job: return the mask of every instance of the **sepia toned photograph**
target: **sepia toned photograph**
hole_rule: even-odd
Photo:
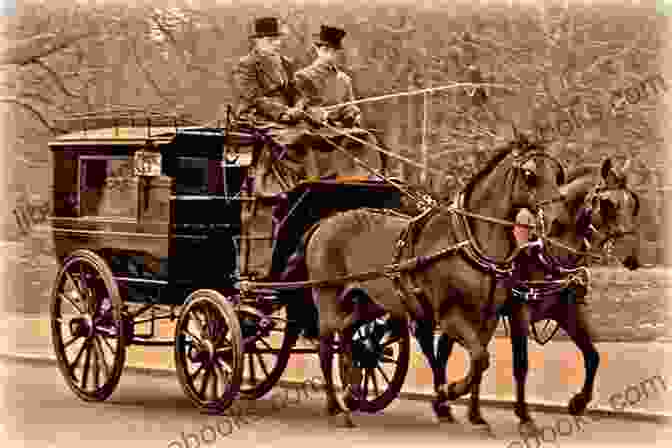
[[[668,250],[671,190],[670,162],[672,1],[488,0],[372,0],[106,0],[0,0],[0,250],[2,285],[0,305],[0,448],[137,447],[147,448],[405,446],[553,448],[576,446],[668,446],[672,439],[672,379],[665,359],[672,354],[672,256]]]

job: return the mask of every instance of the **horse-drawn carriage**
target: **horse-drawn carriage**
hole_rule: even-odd
[[[280,380],[292,354],[319,353],[329,399],[327,407],[331,414],[338,407],[374,412],[386,407],[399,394],[409,366],[410,346],[409,318],[415,325],[414,333],[433,371],[437,396],[433,408],[440,418],[451,414],[443,403],[476,389],[489,360],[482,341],[491,338],[498,319],[477,317],[498,309],[517,291],[523,295],[522,303],[534,304],[537,293],[554,300],[578,286],[576,260],[559,264],[542,253],[538,257],[556,277],[531,282],[526,274],[505,288],[496,288],[497,280],[517,273],[510,258],[512,217],[521,207],[535,210],[537,236],[573,255],[586,256],[582,248],[594,230],[574,216],[580,210],[599,215],[603,242],[612,238],[609,227],[625,214],[628,195],[609,196],[613,190],[629,192],[624,182],[611,180],[611,163],[580,173],[565,186],[565,168],[538,144],[521,137],[502,148],[451,204],[432,202],[409,191],[403,184],[361,177],[302,180],[274,196],[258,197],[254,179],[259,147],[272,151],[278,146],[263,129],[183,127],[164,128],[104,128],[67,134],[50,143],[54,162],[54,214],[51,224],[60,268],[52,295],[52,337],[61,372],[72,390],[83,400],[106,400],[118,385],[129,345],[173,346],[178,377],[184,392],[198,407],[223,411],[237,398],[261,398]],[[445,368],[454,341],[462,343],[472,359],[467,377],[447,386]],[[570,321],[578,311],[570,305],[571,313],[533,318],[557,319],[591,361],[596,355],[587,329]],[[273,203],[273,225],[267,235],[249,234],[244,216],[261,201]],[[248,261],[257,255],[241,248],[258,239],[271,243],[270,269],[262,275],[252,275]],[[588,365],[585,387],[569,407],[581,413],[590,399],[596,366]],[[400,212],[402,191],[427,205],[412,217]],[[176,321],[173,339],[156,338],[154,323],[162,318]],[[367,280],[383,282],[378,295],[356,285]],[[320,349],[300,346],[300,335],[320,340]],[[339,377],[344,393],[336,406],[334,377]],[[529,417],[523,403],[517,412],[524,423]],[[559,242],[550,238],[557,217]],[[443,335],[435,349],[433,335],[437,328]],[[136,327],[149,323],[150,333],[141,334]],[[477,409],[469,416],[473,423],[482,420]],[[545,209],[556,213],[549,222]],[[518,337],[513,350],[522,350]],[[365,247],[375,240],[379,247]]]
[[[54,212],[51,223],[60,270],[54,287],[51,307],[53,343],[61,371],[71,389],[83,400],[105,400],[115,390],[123,370],[127,346],[173,346],[178,377],[186,395],[199,407],[225,409],[235,398],[258,398],[268,392],[281,377],[293,353],[317,353],[312,346],[297,348],[300,335],[316,337],[317,311],[308,289],[239,289],[238,282],[250,278],[244,261],[255,254],[243,253],[244,240],[265,239],[272,247],[272,264],[265,281],[302,280],[300,271],[288,269],[305,232],[319,220],[334,213],[360,207],[394,209],[400,206],[400,191],[383,182],[357,178],[304,181],[274,197],[259,198],[251,185],[253,153],[266,136],[252,128],[232,132],[222,128],[177,127],[148,127],[108,127],[69,133],[50,142],[54,163]],[[368,396],[368,411],[377,411],[391,402],[400,391],[409,363],[409,334],[406,325],[397,325],[394,338],[383,341],[387,322],[382,314],[374,320],[358,323],[363,331],[358,344],[372,374],[381,375],[388,385]],[[241,216],[258,201],[274,201],[272,235],[248,235]],[[155,322],[164,319],[176,321],[174,339],[157,338]],[[375,325],[376,334],[366,330]]]

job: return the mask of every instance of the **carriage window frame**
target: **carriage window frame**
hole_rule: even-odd
[[[92,213],[87,210],[83,210],[82,205],[82,189],[84,180],[83,176],[85,163],[89,160],[103,160],[107,161],[116,160],[129,162],[131,165],[131,177],[137,181],[139,177],[135,174],[134,167],[134,154],[118,155],[97,155],[84,154],[77,157],[77,191],[78,217],[95,220],[98,219],[107,220],[112,219],[122,221],[137,222],[137,211],[131,216],[118,215],[99,213]],[[111,175],[109,163],[106,169],[106,179]],[[137,208],[137,197],[135,207]]]

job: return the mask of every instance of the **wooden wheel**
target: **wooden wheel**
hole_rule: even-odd
[[[375,320],[358,325],[354,330],[352,343],[353,359],[359,358],[362,368],[360,386],[362,394],[358,409],[363,412],[374,413],[386,408],[393,401],[397,398],[403,386],[408,371],[410,358],[410,333],[406,319],[393,319],[388,314]],[[338,368],[339,372],[340,384],[344,385],[349,377],[349,369],[343,355],[339,354]]]
[[[57,276],[52,294],[50,310],[52,341],[60,370],[70,388],[77,396],[86,401],[104,401],[112,394],[119,382],[125,362],[126,350],[127,326],[122,324],[121,314],[122,303],[116,283],[107,264],[100,256],[88,250],[78,250],[66,259]]]
[[[298,339],[299,331],[296,326],[288,322],[286,308],[283,307],[266,318],[254,310],[238,309],[238,315],[241,326],[244,343],[243,360],[243,383],[240,389],[241,397],[247,399],[256,399],[269,392],[282,376],[288,363],[292,349]]]
[[[178,379],[185,393],[197,407],[218,411],[226,410],[238,395],[242,378],[243,363],[242,350],[242,338],[238,318],[232,306],[224,296],[213,290],[202,289],[192,293],[187,299],[176,324],[175,335],[175,359]]]

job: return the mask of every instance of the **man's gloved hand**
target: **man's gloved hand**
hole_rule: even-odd
[[[353,105],[350,105],[345,107],[343,111],[341,120],[344,126],[349,127],[359,127],[361,124],[361,112],[359,108]]]
[[[327,119],[328,115],[327,111],[320,107],[310,107],[306,112],[311,119],[319,123],[323,122]]]
[[[295,123],[301,120],[304,116],[304,110],[297,108],[289,108],[284,112],[282,113],[279,119],[280,122],[291,123]]]

